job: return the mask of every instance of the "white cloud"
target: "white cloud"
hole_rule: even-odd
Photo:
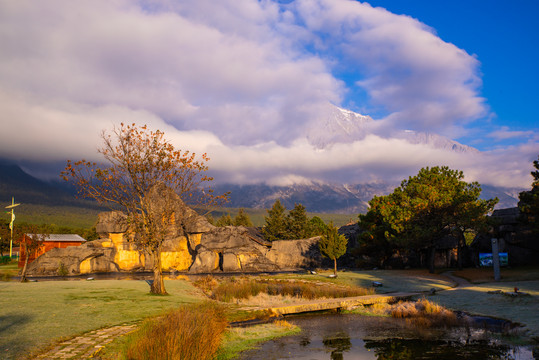
[[[177,1],[83,0],[12,1],[0,0],[0,105],[3,119],[0,137],[0,156],[23,161],[57,162],[67,159],[96,158],[100,132],[122,122],[145,124],[163,130],[177,148],[210,154],[212,169],[221,179],[243,183],[261,181],[278,184],[316,180],[352,182],[382,179],[399,180],[428,165],[447,165],[467,171],[470,178],[508,185],[524,184],[529,164],[538,151],[535,143],[503,151],[464,156],[384,137],[396,127],[458,134],[465,122],[480,116],[488,110],[479,94],[478,60],[464,51],[438,38],[432,29],[412,18],[393,14],[365,3],[343,0],[298,0],[284,6],[268,0]],[[329,102],[340,106],[354,86],[365,90],[373,101],[360,105],[365,108],[383,106],[387,113],[386,118],[370,125],[373,134],[323,150],[317,149],[304,139],[308,128],[327,115]],[[491,136],[517,135],[503,129]],[[338,73],[353,74],[352,80],[336,77]],[[505,170],[498,163],[506,160]]]
[[[490,137],[498,140],[502,140],[516,138],[527,138],[534,137],[535,133],[531,130],[527,131],[520,131],[510,130],[510,128],[506,126],[502,126],[499,130],[494,131],[487,135]],[[539,140],[539,139],[536,138],[536,140]]]
[[[340,65],[359,68],[364,77],[357,80],[356,85],[365,89],[375,103],[384,106],[388,112],[387,120],[393,126],[451,133],[457,131],[452,127],[459,126],[484,114],[487,110],[483,99],[478,94],[478,87],[482,84],[478,74],[478,60],[452,44],[445,42],[435,35],[433,30],[417,20],[407,16],[393,14],[382,8],[373,8],[369,4],[352,1],[314,0],[302,0],[297,2],[298,12],[310,30],[320,35],[316,42],[321,49],[330,46],[341,54]]]

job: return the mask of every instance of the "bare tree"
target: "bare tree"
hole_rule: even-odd
[[[166,294],[161,270],[161,246],[166,237],[167,225],[174,216],[182,216],[174,213],[170,202],[161,202],[157,207],[151,200],[150,191],[158,185],[163,185],[172,190],[186,202],[209,205],[226,199],[226,195],[215,196],[211,188],[205,185],[212,181],[212,177],[206,176],[208,157],[205,153],[198,159],[193,152],[177,150],[164,137],[164,133],[160,131],[150,131],[147,126],[127,125],[122,124],[119,128],[114,127],[111,133],[102,131],[103,147],[97,150],[104,157],[106,165],[99,165],[94,162],[83,160],[75,162],[68,160],[67,165],[61,176],[66,180],[74,181],[78,188],[81,196],[94,199],[101,203],[107,204],[116,209],[121,208],[126,214],[128,224],[134,235],[128,238],[137,244],[142,251],[146,251],[152,256],[154,280],[151,286],[151,294]]]
[[[22,271],[21,270],[20,282],[26,282],[27,280],[26,275],[29,258],[35,255],[40,249],[44,244],[44,240],[48,238],[49,234],[45,231],[41,230],[38,230],[38,227],[34,225],[29,225],[23,230],[24,234],[21,234],[20,246],[21,250],[20,255],[24,256],[24,265]]]

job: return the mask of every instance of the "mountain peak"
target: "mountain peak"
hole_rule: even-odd
[[[327,148],[338,143],[350,143],[361,140],[370,133],[370,127],[375,121],[369,116],[360,114],[353,111],[330,105],[317,119],[310,124],[310,127],[307,131],[306,137],[310,144],[319,149]],[[394,131],[391,137],[404,140],[411,144],[418,145],[422,144],[437,149],[460,153],[478,153],[477,149],[459,143],[446,137],[437,134],[425,132],[418,132],[414,130],[407,129]]]

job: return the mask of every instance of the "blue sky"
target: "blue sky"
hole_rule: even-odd
[[[484,137],[488,130],[494,127],[508,127],[510,131],[537,131],[539,122],[539,108],[536,104],[539,97],[537,86],[539,82],[539,24],[536,17],[539,12],[539,2],[534,0],[505,1],[495,0],[486,2],[479,0],[434,1],[416,0],[403,1],[373,0],[370,5],[383,7],[397,14],[403,14],[414,17],[435,29],[439,37],[454,44],[472,54],[476,55],[481,64],[480,68],[483,84],[481,91],[494,115],[486,118],[473,126],[482,129],[481,133]],[[479,141],[472,136],[463,136],[460,140],[481,149],[488,149],[494,145],[488,141]],[[494,146],[519,144],[523,137],[516,136],[497,142]]]
[[[200,0],[193,2],[173,0],[83,0],[75,2],[68,0],[0,0],[0,101],[3,130],[0,134],[0,156],[17,162],[36,175],[57,176],[58,166],[67,159],[98,159],[99,134],[123,122],[143,124],[162,130],[176,147],[210,155],[214,177],[221,182],[284,184],[319,182],[356,183],[374,181],[399,181],[426,166],[446,165],[464,171],[466,179],[499,186],[529,187],[531,164],[539,153],[537,120],[537,27],[532,18],[538,11],[537,1],[473,1],[374,1],[370,3],[347,0],[297,0],[293,1],[251,0]],[[451,151],[452,139],[479,150]],[[343,118],[340,107],[369,117]]]

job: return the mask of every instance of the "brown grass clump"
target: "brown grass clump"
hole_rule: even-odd
[[[261,293],[265,293],[271,296],[285,296],[310,300],[320,298],[335,298],[368,295],[373,294],[375,290],[356,287],[350,287],[338,286],[326,283],[298,282],[271,280],[239,279],[241,280],[226,280],[220,283],[213,291],[212,298],[221,301],[229,302],[235,299],[248,299],[256,296]]]
[[[277,326],[289,329],[290,328],[294,327],[296,326],[291,324],[285,320],[277,320],[273,323]]]
[[[206,295],[210,295],[213,290],[213,289],[217,287],[219,283],[218,282],[213,276],[209,275],[207,275],[193,282],[193,285],[198,288],[202,290]]]
[[[458,325],[457,317],[455,313],[436,304],[425,299],[421,299],[416,302],[400,302],[390,307],[390,313],[393,318],[404,318],[408,323],[417,327],[450,327]]]
[[[228,325],[223,307],[211,302],[186,306],[169,312],[162,316],[146,320],[136,332],[131,335],[127,345],[126,354],[127,359],[134,360],[156,360],[160,359],[175,360],[203,360],[213,358],[220,344],[222,335]]]

